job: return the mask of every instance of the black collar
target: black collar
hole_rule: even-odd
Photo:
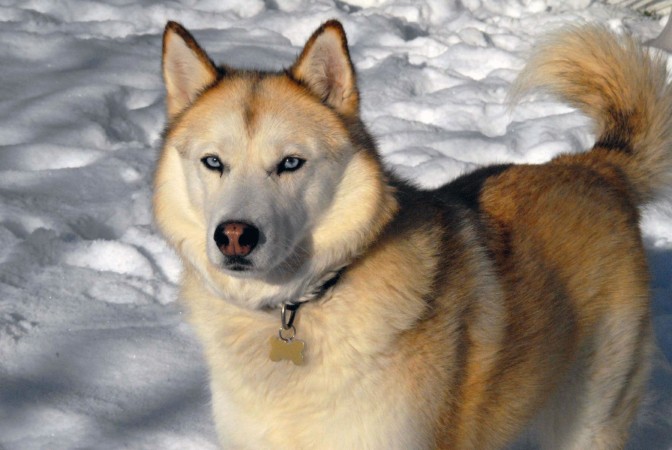
[[[295,301],[285,302],[286,309],[290,311],[296,311],[302,304],[322,298],[330,289],[336,285],[345,271],[346,267],[343,267],[337,270],[329,272],[318,282],[318,287],[303,295],[299,300]]]

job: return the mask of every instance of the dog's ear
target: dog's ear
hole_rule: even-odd
[[[162,70],[167,93],[167,110],[169,119],[173,118],[193,102],[202,91],[218,79],[218,71],[215,65],[189,32],[178,23],[170,21],[166,25],[163,36],[163,49]]]
[[[307,42],[299,57],[290,70],[291,75],[306,86],[315,95],[328,105],[345,116],[350,116],[358,114],[359,106],[359,100],[354,69],[349,54],[346,36],[341,23],[335,20],[330,20],[318,28]]]

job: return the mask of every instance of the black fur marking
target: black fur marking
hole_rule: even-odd
[[[631,143],[631,138],[633,134],[634,121],[633,113],[618,110],[612,106],[608,111],[611,121],[611,123],[605,131],[600,136],[594,146],[596,149],[597,147],[609,150],[621,151],[632,155],[633,149]]]
[[[514,165],[512,164],[501,164],[484,167],[467,174],[461,176],[446,185],[441,187],[434,192],[443,201],[450,199],[459,199],[467,207],[473,211],[480,211],[479,199],[482,188],[488,178],[499,175]]]
[[[606,135],[594,144],[594,148],[603,148],[607,150],[611,150],[622,151],[626,153],[631,154],[633,150],[629,142],[621,137],[620,135]]]

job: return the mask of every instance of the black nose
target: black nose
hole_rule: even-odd
[[[214,239],[221,253],[227,256],[248,256],[259,242],[259,230],[255,227],[247,223],[234,221],[228,221],[218,225],[214,233]]]

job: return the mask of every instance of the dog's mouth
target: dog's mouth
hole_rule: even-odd
[[[227,270],[235,272],[245,272],[253,269],[253,264],[248,258],[241,256],[229,256],[225,258],[223,266]]]

